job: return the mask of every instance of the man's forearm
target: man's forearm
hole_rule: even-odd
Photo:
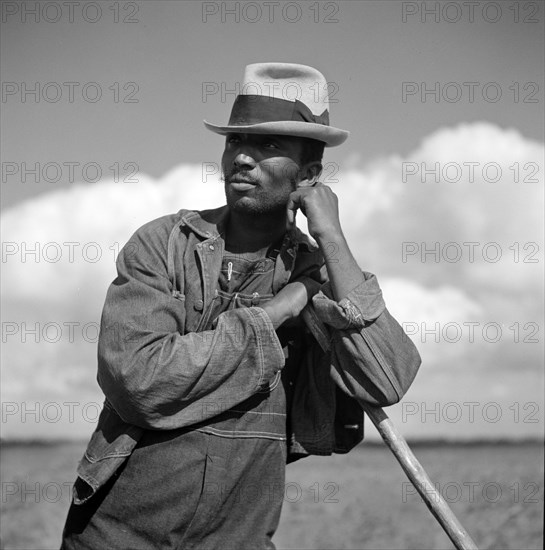
[[[263,310],[267,313],[275,330],[281,326],[289,317],[277,307],[273,304],[265,304],[261,306]]]
[[[362,272],[351,252],[347,242],[342,232],[327,235],[318,239],[318,243],[325,256],[325,261],[334,299],[337,301],[344,299],[352,290],[365,281],[364,276]]]

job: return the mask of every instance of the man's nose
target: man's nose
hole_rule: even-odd
[[[249,155],[243,153],[239,153],[235,158],[233,162],[236,167],[240,169],[245,169],[250,170],[255,168],[256,164],[255,160]]]

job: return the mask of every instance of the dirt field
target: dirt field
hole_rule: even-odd
[[[315,457],[302,460],[288,467],[284,506],[281,524],[274,540],[279,549],[449,549],[452,545],[405,477],[394,458],[384,446],[364,444],[348,455],[323,458]],[[543,446],[538,443],[488,445],[413,445],[414,451],[441,493],[481,549],[543,549]],[[83,443],[65,443],[52,445],[5,445],[2,451],[2,549],[46,550],[58,548],[61,531],[69,501],[76,463],[82,452]]]

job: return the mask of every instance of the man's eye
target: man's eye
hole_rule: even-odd
[[[273,142],[265,142],[264,146],[267,148],[271,148],[276,149],[278,148],[277,144]]]
[[[240,140],[241,139],[235,136],[230,136],[232,137],[227,138],[227,143],[238,143]]]

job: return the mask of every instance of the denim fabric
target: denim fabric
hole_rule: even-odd
[[[90,502],[101,499],[100,506],[72,505],[65,529],[63,548],[106,548],[123,550],[127,548],[206,548],[261,549],[274,548],[271,538],[278,524],[282,505],[285,474],[287,410],[285,381],[280,371],[270,385],[235,407],[199,424],[179,430],[145,430],[131,456],[118,471],[113,484],[107,484]],[[223,261],[223,267],[214,297],[201,318],[200,330],[213,330],[218,316],[225,311],[258,305],[272,297],[272,279],[274,260],[269,258],[252,261],[228,254]],[[288,365],[291,359],[288,355],[282,373],[292,370]],[[216,402],[209,405],[219,412]]]
[[[286,441],[287,404],[282,383],[280,370],[267,386],[248,399],[202,423],[194,425],[194,429],[225,438],[259,438],[280,441]],[[227,267],[227,274],[222,270],[214,297],[202,317],[199,330],[212,330],[216,325],[218,316],[224,312],[240,308],[258,306],[272,297],[272,288],[274,260],[269,258],[251,261],[234,255],[225,255],[222,266]],[[216,411],[221,410],[223,404],[210,401],[210,405]],[[244,452],[238,459],[243,462],[247,460]]]
[[[119,254],[117,262],[118,276],[108,290],[102,317],[98,351],[98,381],[106,397],[105,406],[87,450],[78,467],[79,482],[74,492],[74,503],[83,504],[123,465],[146,430],[176,430],[208,421],[222,411],[230,410],[265,388],[269,387],[286,364],[283,345],[264,310],[257,306],[232,309],[221,313],[214,328],[197,332],[201,319],[214,297],[224,251],[223,233],[228,213],[227,207],[206,211],[184,211],[152,221],[138,230]],[[414,345],[386,310],[375,276],[364,271],[365,281],[338,303],[332,299],[322,253],[298,231],[286,234],[273,270],[272,293],[278,292],[289,281],[306,275],[323,285],[309,308],[315,321],[312,332],[305,332],[303,342],[291,349],[299,357],[288,437],[287,462],[312,454],[347,452],[363,438],[363,415],[360,402],[383,406],[398,402],[410,386],[421,362]]]
[[[69,511],[61,550],[190,550],[262,550],[276,548],[271,540],[279,521],[285,486],[285,467],[286,449],[285,442],[254,438],[250,439],[218,437],[187,428],[161,431],[145,430],[129,459],[91,499],[81,505],[72,505]]]

